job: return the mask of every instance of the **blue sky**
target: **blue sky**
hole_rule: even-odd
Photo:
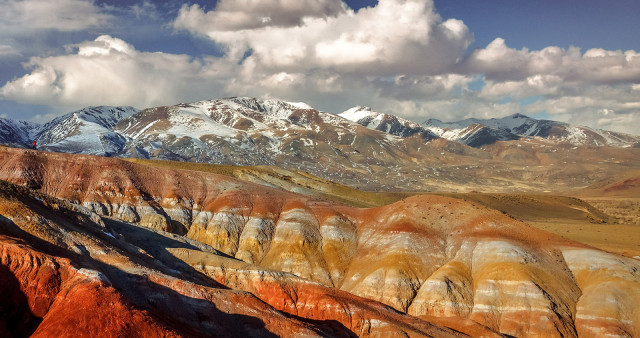
[[[473,30],[476,41],[473,46],[484,47],[496,37],[502,37],[514,48],[540,49],[553,45],[566,48],[576,46],[585,49],[593,48],[616,49],[637,49],[640,44],[640,36],[634,32],[640,32],[640,22],[637,18],[640,11],[640,3],[635,0],[616,0],[612,1],[592,0],[540,0],[534,1],[512,0],[492,0],[484,1],[462,0],[436,0],[437,11],[445,18],[457,18],[462,20]]]
[[[640,23],[635,17],[640,11],[640,1],[551,0],[386,0],[376,1],[306,0],[265,0],[257,2],[246,0],[192,1],[105,0],[0,0],[0,116],[39,122],[88,105],[130,105],[139,108],[231,96],[274,97],[292,101],[304,101],[321,110],[339,113],[355,105],[371,106],[375,110],[396,114],[419,122],[431,118],[454,120],[471,117],[490,118],[519,113],[637,134],[640,118]]]

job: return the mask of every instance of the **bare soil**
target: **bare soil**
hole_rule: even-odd
[[[537,228],[601,249],[630,257],[640,256],[640,197],[616,196],[608,196],[602,191],[613,183],[607,182],[583,195],[579,198],[559,195],[571,194],[564,191],[555,193],[551,192],[533,194],[513,193],[434,193],[465,200],[498,210],[513,218],[527,223]],[[290,191],[294,191],[318,198],[357,207],[376,207],[389,204],[418,194],[435,194],[431,192],[369,192],[359,190],[316,177],[307,173],[267,166],[247,167],[150,160],[126,159],[137,164],[210,172],[225,175]]]

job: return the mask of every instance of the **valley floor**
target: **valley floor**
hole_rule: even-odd
[[[629,257],[640,257],[640,198],[624,197],[584,197],[579,199],[554,195],[506,194],[447,194],[455,197],[478,202],[491,208],[499,210],[510,216],[537,228],[607,251]]]
[[[583,243],[603,250],[629,257],[636,257],[640,258],[640,225],[636,224],[598,224],[581,221],[572,221],[561,219],[550,219],[545,221],[531,221],[527,223],[540,229],[559,235],[568,239]]]

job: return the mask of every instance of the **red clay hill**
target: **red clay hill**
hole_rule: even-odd
[[[536,229],[496,211],[461,200],[438,196],[415,196],[387,206],[365,209],[343,206],[210,173],[146,166],[117,159],[0,148],[0,283],[0,307],[6,314],[0,322],[0,331],[6,335],[65,335],[224,336],[466,336],[634,336],[640,334],[640,261],[597,250]]]

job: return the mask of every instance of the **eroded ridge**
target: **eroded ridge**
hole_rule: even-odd
[[[533,228],[495,211],[456,199],[434,196],[416,196],[380,208],[362,209],[346,207],[217,175],[194,171],[163,169],[110,159],[10,150],[1,152],[0,179],[39,189],[43,192],[84,206],[93,212],[159,231],[172,232],[211,246],[210,251],[181,248],[167,249],[171,256],[227,287],[249,292],[279,311],[314,320],[334,320],[358,335],[388,329],[392,332],[406,331],[426,333],[435,324],[473,335],[500,333],[518,336],[553,336],[640,335],[639,292],[640,288],[639,261],[603,252]],[[390,309],[413,316],[400,315]]]

